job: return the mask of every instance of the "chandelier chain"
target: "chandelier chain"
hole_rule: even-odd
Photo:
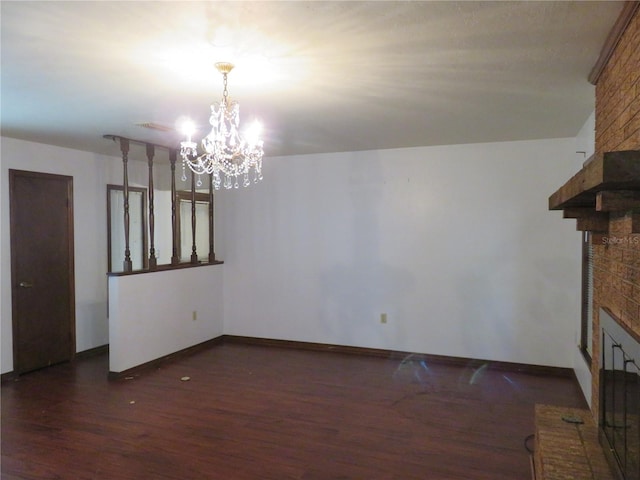
[[[228,75],[227,73],[223,73],[223,101],[225,105],[228,105],[228,89],[227,85],[228,85],[227,79]]]

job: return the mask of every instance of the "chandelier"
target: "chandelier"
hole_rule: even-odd
[[[229,100],[227,86],[227,75],[233,69],[234,65],[226,62],[215,63],[216,68],[223,75],[223,96],[219,104],[211,104],[211,115],[209,121],[211,125],[211,130],[201,141],[202,152],[198,153],[198,144],[191,139],[195,129],[191,122],[186,123],[183,129],[187,137],[186,141],[181,142],[180,154],[182,158],[183,170],[183,181],[185,177],[185,164],[197,175],[212,174],[212,184],[217,191],[221,185],[227,189],[240,187],[239,180],[242,176],[242,185],[246,187],[251,184],[250,174],[255,184],[262,179],[263,141],[259,139],[260,129],[260,124],[256,122],[246,131],[246,135],[241,135],[239,131],[239,103]],[[198,184],[202,185],[199,179]]]

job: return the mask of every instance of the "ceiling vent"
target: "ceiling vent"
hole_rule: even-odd
[[[146,128],[152,130],[163,132],[174,132],[175,128],[171,126],[166,125],[152,122],[142,122],[144,123],[139,123],[135,125],[141,127]]]

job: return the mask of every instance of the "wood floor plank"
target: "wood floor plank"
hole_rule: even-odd
[[[533,413],[536,402],[585,408],[584,399],[574,379],[496,370],[474,361],[467,366],[437,364],[415,355],[402,359],[372,357],[226,343],[126,379],[107,381],[108,356],[102,355],[28,374],[2,386],[1,465],[2,479],[88,479],[92,480],[189,479],[247,480],[252,479],[362,479],[509,480],[530,478],[529,458],[523,439],[533,431]]]

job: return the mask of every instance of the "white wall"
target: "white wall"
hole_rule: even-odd
[[[106,156],[2,137],[1,141],[0,190],[1,235],[0,242],[2,269],[0,276],[0,363],[1,373],[13,371],[11,292],[8,169],[17,169],[73,176],[74,216],[74,237],[76,317],[76,351],[80,352],[109,343],[109,320],[107,316],[107,245],[106,184],[122,185],[122,162],[119,156]],[[189,337],[195,344],[208,340],[211,327],[219,335],[222,330],[222,285],[215,284],[205,297],[221,311],[207,331],[206,324],[207,312],[214,307],[197,306],[202,312],[200,321],[186,329],[184,336],[176,335],[165,315],[160,315],[149,339],[166,335],[165,346]],[[162,168],[163,153],[159,153],[157,160],[159,164],[154,172],[155,181],[156,191],[156,231],[155,245],[159,253],[159,263],[170,263],[171,252],[170,203],[169,197],[170,179],[169,168]],[[155,302],[167,313],[176,307],[175,298],[192,298],[181,290],[181,285],[194,285],[190,280],[163,285],[161,279],[177,278],[155,273],[135,277],[151,279],[157,291],[175,292],[175,295],[158,295],[157,299],[166,299],[167,304]],[[132,146],[129,158],[129,180],[131,185],[147,187],[148,172],[144,147]],[[188,277],[201,275],[195,268],[181,271]],[[143,343],[137,348],[142,352],[152,351],[155,346]],[[184,189],[189,187],[178,179],[178,189]],[[198,302],[190,302],[189,319],[194,306]],[[167,330],[160,329],[157,325],[166,326]],[[114,145],[115,154],[119,151]]]
[[[11,350],[7,353],[5,346],[5,339],[10,338],[12,342],[12,337],[10,332],[7,336],[5,325],[6,321],[11,321],[5,313],[4,307],[5,303],[3,299],[4,295],[5,277],[4,271],[8,269],[8,265],[5,261],[4,252],[5,244],[9,243],[9,236],[5,241],[5,236],[8,232],[8,228],[4,222],[4,205],[8,203],[8,198],[6,201],[4,191],[8,189],[2,176],[4,171],[2,150],[2,137],[0,137],[0,264],[2,267],[0,270],[0,373],[5,373],[12,370],[13,356],[12,343],[10,345]],[[11,368],[4,362],[6,354],[11,362]]]
[[[13,370],[11,290],[8,169],[17,169],[73,176],[75,252],[76,318],[76,350],[81,351],[108,343],[107,307],[106,206],[106,185],[114,159],[84,152],[17,140],[3,137],[1,145],[2,164],[0,173],[2,241],[1,246],[1,320],[0,324],[2,351],[1,356],[1,373]]]
[[[580,154],[576,157],[582,160],[577,166],[576,173],[581,168],[583,163],[593,155],[595,151],[595,112],[594,110],[587,119],[576,137],[576,153]]]
[[[223,237],[219,252],[225,263],[224,332],[230,334],[358,346],[566,367],[572,367],[575,319],[579,317],[580,237],[571,221],[563,220],[561,212],[548,212],[548,197],[575,172],[575,139],[562,139],[343,153],[264,159],[265,178],[262,183],[237,191],[224,192],[217,197],[219,212],[217,227]],[[380,313],[388,313],[388,324],[380,324]]]
[[[576,139],[533,141],[360,152],[265,159],[265,181],[246,189],[222,192],[216,196],[216,253],[223,261],[224,333],[390,349],[568,367],[573,366],[576,320],[579,316],[580,236],[573,223],[546,209],[548,196],[576,172]],[[12,370],[8,185],[8,167],[73,175],[76,244],[77,330],[78,352],[108,342],[106,318],[106,183],[120,183],[120,159],[4,138],[2,144],[2,263],[1,294],[2,373]],[[132,183],[145,184],[144,162],[138,175],[132,172]],[[388,313],[388,324],[380,325],[379,315]]]
[[[595,110],[588,118],[578,134],[576,138],[576,144],[577,160],[574,173],[577,173],[582,167],[583,163],[593,155],[595,151]],[[592,391],[592,376],[590,367],[587,363],[579,347],[573,350],[573,366],[575,374],[586,400],[589,405],[591,405]],[[581,326],[581,317],[579,314],[574,321],[575,339],[575,345],[580,346]],[[578,152],[585,152],[583,154]]]
[[[4,171],[2,149],[2,137],[0,137],[0,264],[2,267],[0,270],[0,373],[5,373],[12,370],[13,357],[11,332],[7,335],[5,324],[6,321],[11,322],[10,317],[5,314],[4,306],[6,302],[3,301],[4,293],[4,289],[6,284],[4,279],[5,275],[4,271],[10,268],[5,261],[4,250],[5,244],[9,243],[9,237],[5,240],[8,229],[4,222],[4,205],[8,203],[8,199],[5,200],[5,191],[8,191],[8,186],[3,179]],[[7,353],[5,346],[5,339],[11,339],[11,344],[8,340],[11,350]],[[11,362],[11,368],[5,362],[5,355],[7,355]]]
[[[110,372],[120,372],[217,337],[223,335],[223,265],[181,269],[109,278],[109,315]]]

